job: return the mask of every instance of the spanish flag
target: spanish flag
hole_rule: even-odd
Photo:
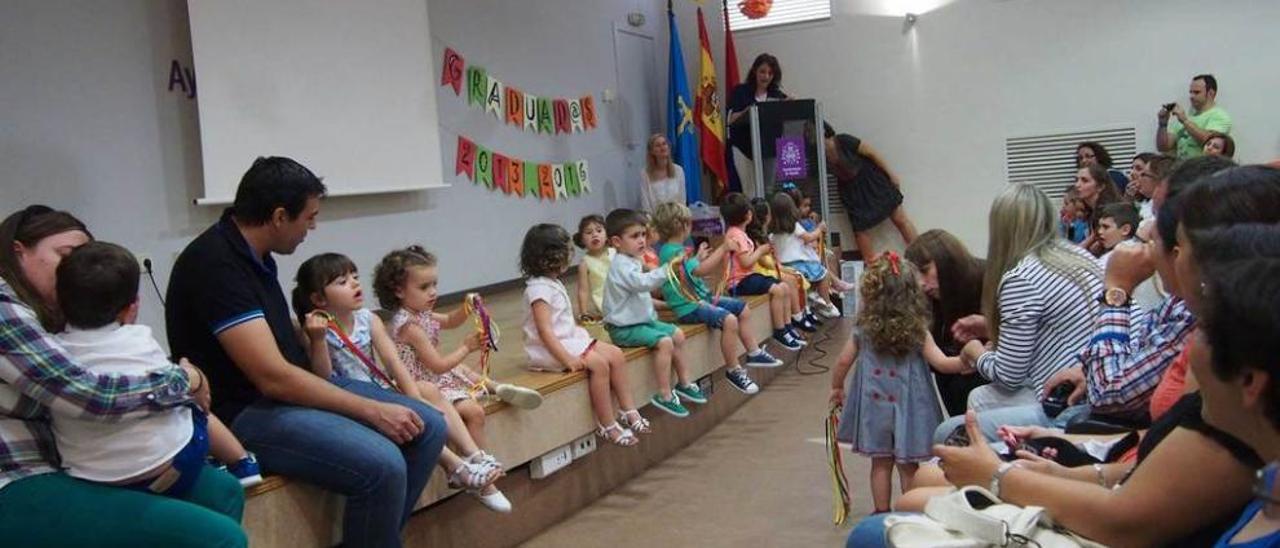
[[[700,75],[696,97],[695,116],[699,131],[700,150],[702,161],[715,179],[715,195],[723,194],[728,179],[725,158],[725,135],[721,101],[719,100],[714,63],[711,54],[708,35],[705,25],[702,9],[698,7],[697,11],[699,30],[700,54]]]

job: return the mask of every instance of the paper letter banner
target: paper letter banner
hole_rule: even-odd
[[[563,165],[565,176],[565,184],[566,190],[569,196],[574,197],[578,196],[580,192],[580,187],[577,172],[576,163],[570,162]]]
[[[447,46],[443,53],[441,85],[452,87],[457,97],[461,95],[465,86],[468,105],[493,113],[504,123],[523,130],[554,135],[564,133],[582,132],[596,127],[597,121],[592,96],[588,95],[576,100],[565,97],[550,97],[540,98],[503,83],[483,67],[474,64],[468,65],[461,54]],[[544,116],[540,101],[547,102]]]
[[[490,149],[459,134],[455,164],[455,175],[463,175],[477,185],[484,184],[488,189],[518,197],[542,198],[551,201],[568,199],[590,192],[586,160],[572,160],[567,162],[550,164],[523,160]]]
[[[473,105],[478,105],[482,108],[484,107],[487,90],[487,77],[483,68],[474,66],[469,66],[466,71],[468,94],[468,104]]]
[[[586,160],[581,160],[577,162],[577,170],[582,193],[585,194],[589,193],[591,190],[588,173],[588,164]]]
[[[571,132],[583,132],[584,130],[580,100],[569,101],[569,109]]]
[[[525,182],[524,171],[524,162],[515,158],[509,159],[507,182],[508,184],[507,193],[519,196],[525,191],[524,186]]]
[[[455,171],[455,175],[465,173],[468,180],[474,179],[475,144],[459,134],[457,146],[457,155]]]
[[[556,164],[552,166],[552,175],[554,190],[555,188],[556,199],[563,200],[567,198],[564,168],[563,164]]]
[[[483,183],[488,187],[492,188],[493,183],[492,174],[492,152],[482,146],[477,145],[477,149],[475,162],[476,168],[476,174],[474,182],[477,184]]]
[[[446,48],[444,54],[442,78],[441,85],[450,85],[455,92],[455,95],[460,95],[463,82],[463,70],[465,63],[462,57],[450,48]]]
[[[537,100],[537,123],[538,131],[549,134],[554,133],[553,117],[551,103],[550,99],[539,97]]]
[[[597,125],[597,120],[594,105],[593,97],[589,95],[581,98],[580,101],[584,126],[588,129],[594,129]]]
[[[504,114],[503,109],[504,87],[502,83],[496,79],[490,78],[487,87],[485,108],[487,112],[492,112],[500,121]]]
[[[529,94],[524,94],[523,119],[523,129],[528,131],[537,132],[537,111],[538,99],[535,95]]]
[[[540,183],[538,165],[533,162],[525,162],[524,167],[525,194],[536,199],[540,194]]]
[[[553,103],[553,110],[555,130],[556,133],[570,133],[569,116],[569,109],[568,102],[563,99],[556,99]]]
[[[537,168],[538,178],[542,197],[549,200],[554,200],[554,191],[552,171],[551,166],[547,164],[539,164]]]
[[[523,124],[524,100],[523,94],[517,89],[513,87],[507,87],[505,94],[505,123],[519,127]]]
[[[509,163],[511,161],[506,157],[498,153],[493,153],[492,157],[493,181],[496,188],[503,192],[507,191]]]

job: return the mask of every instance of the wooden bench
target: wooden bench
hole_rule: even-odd
[[[557,373],[532,372],[526,369],[521,330],[524,315],[519,291],[485,297],[487,305],[502,333],[498,352],[491,354],[491,378],[536,389],[544,396],[544,404],[536,410],[522,411],[498,401],[486,402],[486,436],[492,453],[510,469],[518,467],[556,448],[592,433],[596,426],[589,404],[585,372]],[[342,498],[313,486],[278,476],[269,476],[263,483],[248,490],[244,524],[254,546],[331,546],[339,539]],[[720,371],[723,366],[718,337],[705,336],[709,328],[699,325],[679,325],[686,336],[685,355],[694,379]],[[649,358],[650,350],[645,348],[624,349],[630,374],[632,396],[645,414],[652,418],[654,411],[646,408],[649,397],[656,389]],[[753,314],[743,329],[751,329],[762,342],[771,332],[766,297],[747,298]],[[446,500],[457,492],[446,487],[444,474],[437,468],[417,504],[419,510]],[[441,333],[441,348],[453,348],[470,329],[465,327]],[[589,331],[600,340],[609,340],[602,326],[590,326]],[[520,500],[514,500],[516,514],[521,511]]]

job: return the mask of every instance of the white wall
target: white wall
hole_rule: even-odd
[[[920,12],[947,0],[834,0],[832,21],[734,33],[743,71],[757,53],[771,52],[782,60],[785,88],[791,95],[816,97],[824,103],[827,118],[837,129],[859,135],[883,153],[902,177],[907,210],[921,230],[940,226],[956,233],[979,255],[986,251],[986,209],[1004,183],[1004,140],[1008,137],[1103,126],[1130,125],[1138,129],[1140,151],[1154,149],[1155,114],[1160,104],[1176,99],[1185,104],[1190,76],[1203,72],[1215,73],[1220,83],[1219,102],[1234,116],[1239,161],[1256,162],[1280,156],[1280,112],[1275,99],[1280,83],[1275,57],[1280,41],[1273,24],[1280,19],[1280,2],[1256,1],[1200,2],[1181,0],[1070,0],[961,0],[921,14],[914,29],[904,34],[902,13],[909,7]]]
[[[538,222],[557,222],[572,230],[583,214],[638,204],[637,175],[625,167],[628,155],[610,106],[600,101],[603,89],[616,87],[612,25],[624,26],[627,11],[643,11],[647,16],[646,33],[665,20],[650,1],[583,2],[571,0],[540,0],[537,4],[512,0],[428,1],[436,64],[445,43],[502,78],[535,93],[565,95],[595,93],[601,126],[593,131],[568,137],[529,136],[465,105],[451,90],[441,91],[438,100],[445,174],[437,174],[454,187],[411,194],[334,198],[324,202],[320,224],[294,256],[281,259],[281,281],[287,291],[300,261],[321,251],[339,251],[352,256],[368,278],[376,261],[393,247],[419,241],[440,255],[441,289],[446,292],[517,278],[517,251],[526,228]],[[30,203],[43,203],[72,211],[86,221],[100,239],[117,242],[153,258],[162,290],[174,257],[195,236],[217,219],[219,209],[191,205],[201,194],[199,141],[195,101],[168,89],[170,60],[191,66],[191,49],[185,2],[173,0],[65,1],[19,0],[0,4],[0,209],[6,214]],[[504,196],[452,175],[457,131],[489,147],[527,159],[551,162],[585,158],[591,162],[593,195],[556,204]],[[145,291],[142,321],[158,329],[163,342],[163,316],[150,289]],[[412,70],[391,65],[386,71]],[[288,155],[288,151],[261,152]]]

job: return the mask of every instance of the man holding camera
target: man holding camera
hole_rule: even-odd
[[[1216,78],[1208,73],[1193,77],[1190,85],[1189,98],[1193,114],[1187,114],[1177,102],[1164,104],[1158,113],[1159,126],[1156,136],[1157,149],[1162,153],[1173,154],[1180,160],[1196,157],[1203,154],[1202,145],[1212,131],[1229,134],[1232,126],[1232,119],[1226,111],[1216,105],[1216,96],[1218,88]]]

